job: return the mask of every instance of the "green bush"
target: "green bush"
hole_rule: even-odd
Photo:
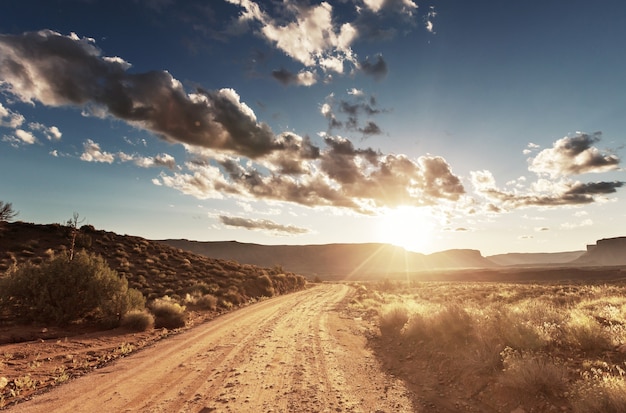
[[[72,260],[65,254],[55,256],[39,265],[27,263],[12,270],[3,278],[0,287],[0,302],[10,307],[18,317],[26,321],[34,321],[63,324],[85,320],[115,324],[131,309],[144,309],[145,301],[140,291],[128,287],[128,282],[109,267],[102,257],[82,251],[75,254]]]
[[[155,327],[160,328],[166,328],[171,329],[185,326],[186,319],[185,308],[167,296],[155,299],[149,306],[151,311],[155,317]]]

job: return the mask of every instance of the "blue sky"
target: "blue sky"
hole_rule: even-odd
[[[623,155],[626,130],[626,75],[625,68],[626,4],[620,1],[529,1],[507,2],[479,1],[345,0],[330,2],[295,0],[257,2],[250,0],[182,1],[24,0],[1,6],[0,33],[0,199],[20,210],[19,220],[40,223],[64,222],[77,212],[96,228],[155,239],[235,240],[265,244],[312,244],[346,242],[388,242],[426,253],[455,248],[479,249],[485,255],[509,252],[546,252],[579,250],[601,238],[626,235]]]

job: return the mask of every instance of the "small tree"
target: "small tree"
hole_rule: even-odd
[[[70,229],[70,239],[69,260],[72,261],[74,257],[76,242],[77,237],[80,231],[79,226],[85,219],[79,220],[79,214],[76,212],[74,212],[72,218],[66,222]]]
[[[14,219],[19,213],[13,209],[13,207],[11,203],[6,203],[2,201],[0,201],[0,222],[8,222]]]

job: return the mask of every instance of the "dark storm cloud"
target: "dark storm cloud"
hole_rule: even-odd
[[[365,135],[378,135],[382,133],[382,131],[379,126],[375,123],[371,121],[370,121],[362,128],[357,129]]]
[[[113,116],[149,130],[170,141],[229,151],[253,158],[259,157],[280,149],[269,126],[257,122],[252,110],[239,101],[239,96],[231,88],[218,91],[199,91],[195,94],[188,95],[180,83],[166,71],[155,71],[135,74],[127,73],[130,64],[119,58],[103,57],[91,39],[79,38],[75,35],[65,36],[48,30],[20,35],[0,35],[0,75],[7,90],[26,102],[38,101],[49,106],[77,105],[86,108],[94,114]]]
[[[380,80],[384,78],[387,74],[388,70],[387,65],[385,61],[381,55],[377,55],[374,62],[370,61],[369,57],[359,63],[359,69],[365,74],[374,77],[375,80]]]
[[[624,182],[615,181],[613,182],[604,182],[582,183],[578,182],[571,187],[566,193],[568,195],[591,195],[606,194],[615,193],[617,189],[623,186]]]
[[[309,71],[302,71],[296,74],[283,68],[272,72],[272,77],[284,85],[311,86],[317,82],[317,77],[313,72]]]
[[[384,133],[377,123],[371,120],[366,121],[365,125],[361,126],[361,119],[363,115],[371,117],[388,111],[377,108],[377,102],[374,96],[367,98],[359,91],[359,94],[352,93],[353,96],[351,100],[344,99],[336,100],[333,96],[329,96],[326,103],[322,109],[322,114],[328,119],[328,131],[341,128],[350,131],[357,131],[366,136],[378,135]],[[348,117],[344,120],[340,120],[336,117],[341,114]]]
[[[495,188],[487,188],[479,191],[488,198],[499,201],[500,205],[505,209],[513,209],[527,207],[549,207],[573,205],[582,205],[596,202],[596,196],[615,193],[617,189],[623,186],[624,182],[596,182],[592,183],[570,182],[565,182],[560,185],[556,185],[553,191],[548,193],[538,193],[520,194],[506,191]]]
[[[289,85],[297,82],[297,76],[293,73],[283,68],[279,70],[272,71],[272,77],[274,78],[284,85]]]
[[[529,170],[538,173],[544,173],[554,177],[590,173],[604,172],[617,169],[621,159],[614,154],[603,152],[592,145],[601,140],[601,132],[597,132],[591,135],[579,132],[575,135],[570,137],[565,137],[554,142],[553,147],[539,152],[536,157],[530,159]]]
[[[275,234],[294,235],[309,233],[309,229],[288,225],[282,225],[270,220],[266,220],[252,219],[240,217],[232,217],[221,215],[219,219],[221,223],[227,226],[236,227],[252,230],[256,230],[269,231]]]

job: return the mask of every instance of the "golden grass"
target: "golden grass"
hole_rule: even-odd
[[[378,311],[381,340],[391,353],[403,349],[397,356],[409,363],[413,360],[432,360],[431,365],[446,366],[449,377],[474,377],[484,381],[485,386],[495,383],[510,389],[515,394],[549,398],[568,405],[574,412],[626,412],[626,386],[625,382],[626,356],[626,285],[618,283],[607,285],[532,283],[486,283],[392,282],[371,283],[360,286],[353,305],[358,308]]]

